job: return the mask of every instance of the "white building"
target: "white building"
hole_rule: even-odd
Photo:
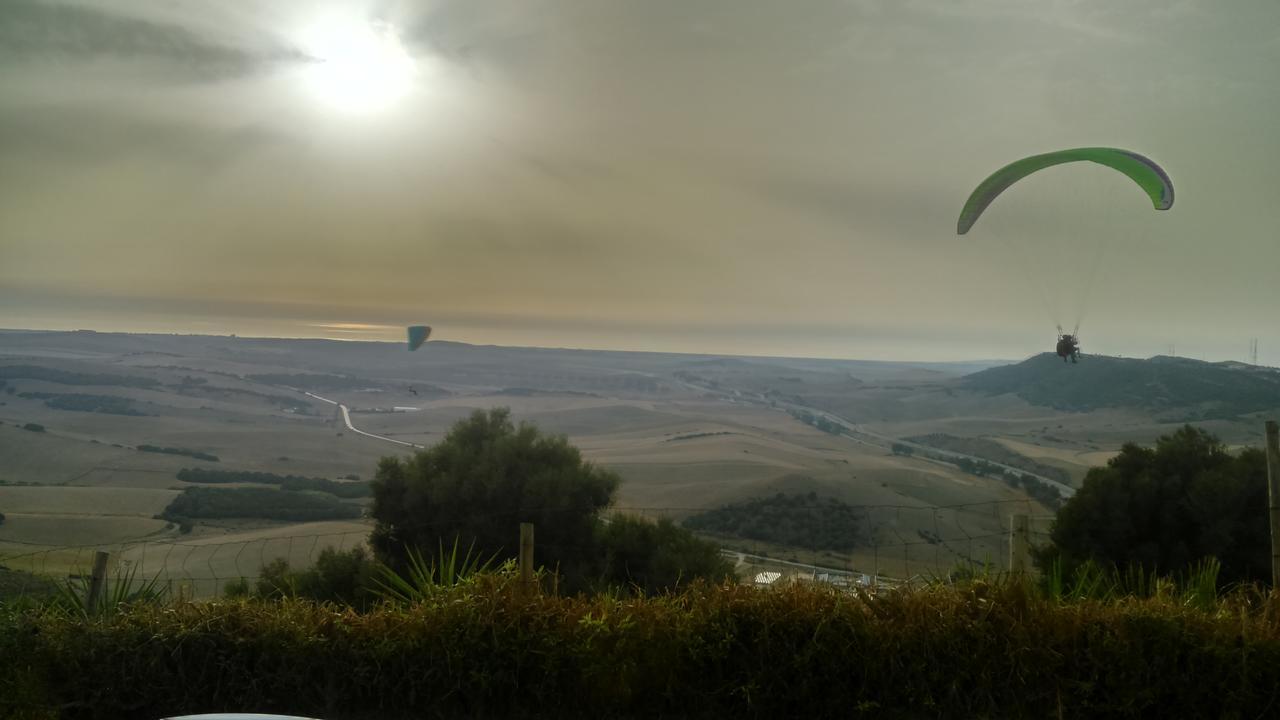
[[[771,587],[781,579],[783,573],[771,571],[764,571],[756,574],[754,580],[755,587]]]

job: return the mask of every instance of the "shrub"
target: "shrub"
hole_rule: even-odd
[[[861,537],[860,530],[863,523],[856,508],[833,498],[821,498],[812,493],[787,495],[778,493],[771,497],[755,498],[696,514],[684,520],[683,524],[692,530],[818,550],[849,551],[857,545]]]
[[[701,539],[688,530],[664,518],[655,523],[638,517],[615,515],[601,531],[601,542],[605,555],[602,580],[609,585],[633,588],[647,594],[675,590],[699,579],[719,582],[732,576],[732,566],[721,556],[717,546]]]
[[[1087,561],[1119,569],[1138,564],[1149,572],[1179,575],[1206,556],[1221,560],[1221,580],[1226,583],[1270,577],[1265,454],[1256,448],[1232,454],[1214,435],[1187,425],[1171,435],[1159,437],[1153,449],[1129,443],[1103,467],[1090,470],[1080,490],[1060,509],[1051,532],[1052,546],[1039,552],[1037,561],[1045,568],[1058,558],[1068,572]]]
[[[226,601],[132,606],[93,622],[62,613],[0,613],[0,694],[18,716],[83,718],[163,717],[231,706],[267,712],[358,720],[395,717],[1014,717],[1268,717],[1280,682],[1280,601],[1257,594],[1207,612],[1171,599],[1057,602],[1045,599],[1022,584],[990,582],[861,596],[803,587],[763,592],[746,587],[696,585],[676,595],[641,598],[526,596],[503,576],[449,588],[410,608],[386,605],[364,614],[307,601]]]
[[[322,550],[313,567],[302,571],[291,571],[288,562],[282,558],[274,560],[262,567],[256,586],[256,595],[261,598],[297,597],[359,608],[364,608],[376,598],[374,581],[378,566],[363,548],[357,547],[343,553],[330,547]],[[245,595],[248,590],[247,581],[244,585]]]
[[[571,582],[587,577],[598,562],[600,552],[596,540],[599,511],[610,504],[620,480],[616,474],[586,462],[564,436],[546,436],[528,423],[515,427],[506,408],[478,412],[456,424],[439,444],[406,460],[387,456],[380,461],[373,484],[374,500],[371,515],[378,521],[370,539],[379,559],[400,571],[406,567],[408,548],[429,554],[454,539],[485,557],[514,558],[517,552],[519,522],[533,522],[537,527],[539,562],[560,569]]]

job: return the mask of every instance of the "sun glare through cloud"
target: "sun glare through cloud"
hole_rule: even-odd
[[[412,90],[416,74],[416,63],[402,44],[395,28],[387,23],[367,21],[356,18],[339,18],[329,17],[315,23],[304,34],[305,50],[313,59],[306,69],[306,80],[315,97],[332,110],[350,114],[368,114],[387,110],[406,97]]]

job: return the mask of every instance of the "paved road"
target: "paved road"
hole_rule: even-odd
[[[404,446],[416,448],[424,448],[425,446],[395,439],[370,433],[355,428],[351,422],[347,406],[330,399],[322,397],[310,392],[303,391],[305,395],[324,402],[337,406],[341,412],[346,426],[349,430],[357,434],[376,439]]]

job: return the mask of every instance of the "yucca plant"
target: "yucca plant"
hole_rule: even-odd
[[[474,542],[464,554],[460,554],[459,540],[456,536],[452,547],[447,553],[441,540],[436,556],[427,560],[417,548],[407,548],[408,566],[405,576],[387,565],[379,565],[372,592],[382,599],[397,604],[414,604],[422,602],[444,589],[468,583],[478,574],[489,572],[496,568],[497,552],[484,560],[479,553],[474,553]],[[509,560],[500,567],[505,571],[514,569],[514,562]]]
[[[169,586],[161,583],[158,576],[149,579],[137,577],[138,567],[132,565],[122,572],[117,570],[114,576],[105,581],[96,603],[91,602],[90,591],[92,586],[90,578],[81,572],[59,586],[49,606],[83,617],[103,617],[113,614],[122,606],[136,603],[161,604],[170,598]]]

